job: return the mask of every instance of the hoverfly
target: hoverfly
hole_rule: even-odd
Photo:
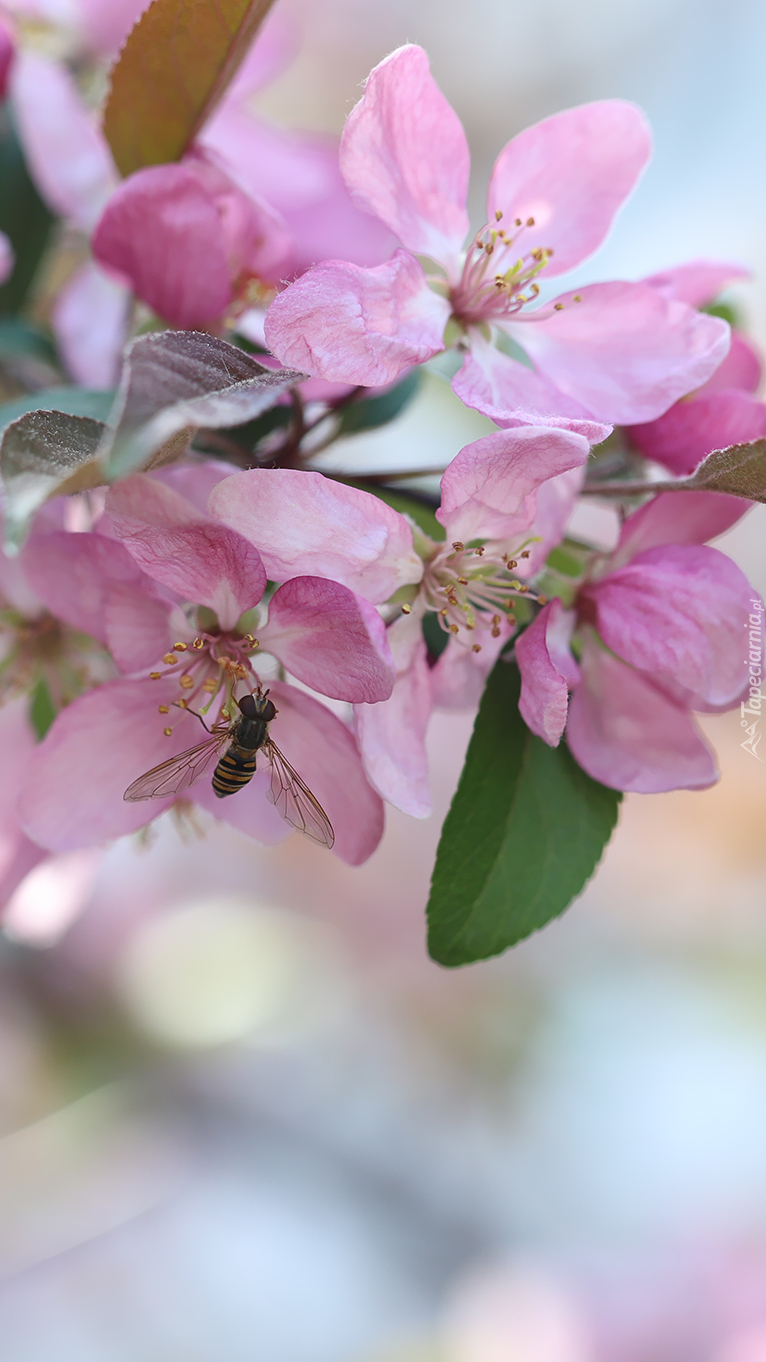
[[[272,701],[260,690],[236,700],[241,714],[232,721],[215,724],[206,740],[158,765],[134,781],[125,792],[124,799],[130,802],[154,798],[164,798],[187,789],[204,773],[213,758],[226,746],[215,767],[212,782],[214,793],[221,798],[234,794],[246,785],[255,775],[257,752],[264,751],[271,767],[271,781],[267,796],[287,823],[329,849],[334,845],[334,830],[320,804],[269,736],[269,724],[278,712]]]

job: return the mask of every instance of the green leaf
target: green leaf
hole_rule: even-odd
[[[23,541],[32,515],[51,496],[85,490],[101,484],[104,480],[96,455],[104,434],[104,423],[87,417],[40,409],[28,412],[6,427],[0,442],[0,471],[3,480],[6,547],[10,550],[17,549]]]
[[[439,624],[437,615],[433,610],[424,614],[422,621],[422,629],[429,655],[433,659],[438,659],[446,648],[451,636],[447,631],[442,629]]]
[[[580,891],[593,873],[615,825],[621,794],[595,782],[577,765],[564,744],[552,749],[528,730],[518,711],[520,679],[516,665],[499,659],[491,673],[481,703],[459,786],[444,824],[433,875],[428,914],[430,955],[443,966],[457,966],[497,955],[559,915]]]
[[[71,386],[62,386],[25,394],[0,405],[0,434],[9,425],[27,412],[36,411],[56,411],[75,416],[87,416],[99,421],[107,421],[115,396],[114,391],[87,390]]]
[[[404,410],[418,392],[422,377],[422,372],[418,367],[409,372],[403,380],[383,393],[357,400],[342,409],[340,416],[339,437],[347,436],[379,427],[392,421]]]
[[[30,699],[29,714],[31,724],[40,742],[44,738],[55,720],[56,713],[48,684],[42,676],[35,687]]]
[[[111,85],[102,125],[119,170],[125,177],[141,167],[180,160],[226,90],[253,41],[274,0],[154,0],[131,31],[111,73]]]
[[[0,362],[20,357],[40,360],[50,365],[55,365],[57,361],[56,349],[48,335],[38,327],[18,317],[6,316],[0,318]]]
[[[0,288],[0,314],[15,314],[22,308],[26,300],[48,242],[54,219],[31,180],[7,104],[0,109],[0,229],[9,237],[15,253],[15,267],[10,277]]]
[[[748,443],[738,444],[710,453],[684,485],[691,490],[707,490],[725,493],[760,502],[766,502],[766,439],[760,438]]]

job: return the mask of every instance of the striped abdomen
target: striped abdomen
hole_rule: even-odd
[[[212,780],[212,787],[217,797],[224,797],[235,793],[249,783],[256,771],[256,751],[243,751],[232,746],[219,761],[215,769]]]

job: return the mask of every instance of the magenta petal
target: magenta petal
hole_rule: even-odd
[[[543,425],[561,428],[579,433],[592,444],[599,443],[608,436],[613,427],[596,421],[581,405],[560,391],[534,370],[518,362],[478,337],[474,337],[472,347],[461,368],[452,380],[452,388],[466,405],[481,412],[503,428],[530,425]]]
[[[149,577],[176,592],[186,601],[207,606],[216,612],[222,628],[232,629],[241,614],[258,603],[266,587],[266,574],[256,549],[236,532],[201,515],[191,503],[160,481],[145,474],[138,474],[115,485],[109,493],[106,508],[116,532],[136,562]]]
[[[726,556],[713,548],[688,544],[657,547],[638,554],[629,563],[587,588],[586,597],[595,604],[598,633],[609,648],[631,665],[650,674],[654,682],[693,708],[728,708],[738,701],[747,680],[744,644],[753,591],[740,569]]]
[[[577,763],[595,779],[608,786],[628,792],[655,793],[681,788],[707,788],[719,778],[714,757],[690,715],[654,686],[648,678],[623,663],[595,643],[586,640],[581,659],[583,679],[571,698],[567,731],[567,742]]]
[[[236,474],[215,486],[209,498],[210,513],[257,546],[270,579],[280,582],[299,575],[333,578],[374,603],[385,601],[401,586],[421,580],[423,563],[414,551],[411,526],[404,517],[371,494],[330,480],[317,472],[259,469]]]
[[[668,300],[646,284],[612,282],[592,285],[561,296],[562,311],[541,310],[506,328],[529,353],[541,371],[565,393],[586,405],[598,419],[616,424],[631,424],[655,419],[682,395],[704,384],[724,358],[729,348],[729,326],[719,319],[695,311],[682,303]]]
[[[338,261],[327,261],[313,268],[275,298],[268,311],[264,328],[268,346],[282,363],[333,382],[376,386],[393,382],[407,367],[424,362],[443,349],[443,333],[450,314],[449,303],[429,288],[421,265],[405,251],[397,251],[387,263],[368,269]]]
[[[106,642],[106,609],[111,587],[115,584],[139,584],[142,578],[139,568],[127,550],[119,542],[94,533],[58,533],[34,535],[22,552],[22,563],[28,582],[50,611],[69,625],[102,641]]]
[[[171,647],[179,634],[172,630],[172,605],[157,598],[145,588],[154,584],[144,577],[141,585],[127,583],[112,585],[107,591],[104,616],[106,643],[113,658],[120,670],[125,673],[138,672],[157,665],[159,660]]]
[[[653,287],[670,299],[675,299],[696,308],[700,308],[715,299],[718,294],[731,283],[750,277],[751,272],[741,265],[728,262],[697,260],[680,265],[647,277],[643,282]]]
[[[216,320],[228,306],[232,295],[223,229],[214,194],[191,167],[180,164],[155,166],[135,172],[116,189],[100,219],[93,238],[93,254],[104,267],[117,272],[129,282],[135,293],[161,317],[179,327],[192,328]]]
[[[179,692],[173,681],[116,680],[89,692],[64,709],[30,758],[19,801],[20,818],[29,836],[52,851],[64,851],[98,844],[137,830],[154,819],[172,803],[172,799],[126,803],[123,798],[125,789],[138,777],[162,761],[199,742],[204,735],[194,717],[172,710],[173,737],[162,735],[170,717],[158,713],[158,704],[172,705]]]
[[[0,99],[5,99],[7,92],[8,80],[15,54],[15,44],[13,31],[8,23],[0,17]]]
[[[574,618],[571,612],[565,612],[560,600],[554,600],[546,605],[530,626],[516,640],[515,653],[521,676],[520,713],[529,728],[551,746],[557,746],[566,726],[569,688],[579,681],[579,670],[567,648],[562,632],[565,628],[571,634]]]
[[[725,532],[751,508],[751,504],[740,498],[718,493],[689,491],[678,494],[673,492],[661,493],[627,518],[622,529],[619,544],[610,559],[610,567],[615,568],[624,564],[637,554],[647,549],[667,544],[703,544]]]
[[[431,76],[427,56],[420,47],[412,44],[399,48],[373,69],[366,83],[364,95],[348,117],[341,143],[341,169],[355,203],[379,217],[408,249],[450,266],[454,264],[470,225],[465,207],[470,169],[469,151],[461,123]]]
[[[533,217],[534,225],[519,232],[519,254],[525,254],[535,248],[551,249],[554,253],[545,270],[546,277],[563,273],[591,254],[604,240],[616,212],[633,189],[651,154],[651,133],[645,116],[635,105],[619,100],[603,100],[568,109],[527,128],[508,143],[497,158],[488,195],[488,221],[502,211],[504,227],[518,217],[525,223]]]
[[[93,388],[107,389],[115,386],[118,378],[121,354],[126,340],[129,296],[125,287],[105,273],[95,262],[89,261],[75,273],[58,295],[52,310],[51,324],[68,371],[78,384]]]
[[[629,433],[633,442],[646,457],[662,464],[675,474],[684,475],[692,473],[705,456],[715,450],[763,437],[766,433],[766,405],[746,391],[705,391],[688,401],[678,402],[656,420],[645,424],[629,426]]]
[[[570,431],[540,427],[521,427],[485,436],[461,450],[448,467],[441,480],[441,505],[435,516],[445,528],[448,540],[503,539],[529,531],[534,521],[537,490],[546,480],[585,463],[589,453],[588,440]]]
[[[749,393],[755,393],[759,390],[763,374],[763,358],[758,348],[750,338],[736,330],[732,330],[729,352],[700,392],[709,393],[731,389],[739,389]]]
[[[358,737],[366,772],[373,785],[387,801],[413,817],[424,818],[430,815],[432,807],[428,778],[428,761],[425,738],[432,707],[431,685],[425,645],[419,620],[414,617],[402,617],[389,628],[391,647],[397,669],[397,678],[391,697],[382,704],[357,706],[355,710]]]
[[[383,621],[372,604],[336,582],[317,577],[297,577],[281,586],[270,600],[267,627],[258,629],[261,647],[277,657],[290,673],[319,693],[354,703],[383,701],[391,695],[395,677],[395,671]]]
[[[4,232],[0,231],[0,284],[5,282],[9,278],[13,271],[15,264],[15,254],[9,238]]]

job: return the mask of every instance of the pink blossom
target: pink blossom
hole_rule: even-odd
[[[627,428],[631,441],[645,457],[662,464],[677,475],[691,474],[706,455],[715,450],[766,436],[766,405],[755,396],[762,380],[762,359],[752,341],[739,330],[732,332],[730,351],[705,384],[653,421]],[[730,283],[748,275],[740,266],[700,260],[654,276],[646,281],[667,296],[699,308],[710,302]]]
[[[649,131],[642,113],[632,105],[614,99],[581,106],[544,120],[508,142],[495,163],[488,194],[488,224],[462,250],[469,226],[465,205],[470,157],[461,124],[431,77],[425,52],[410,44],[394,52],[371,72],[363,98],[349,116],[341,144],[341,169],[354,202],[386,224],[403,247],[385,264],[368,270],[338,258],[318,265],[275,299],[265,325],[269,346],[281,361],[333,382],[376,384],[392,381],[404,368],[439,353],[453,334],[466,358],[452,385],[462,399],[503,425],[559,424],[584,434],[593,442],[604,438],[610,424],[652,419],[709,378],[728,350],[728,327],[645,283],[596,283],[536,307],[540,277],[552,278],[586,259],[602,242],[619,207],[632,190],[650,155]],[[509,339],[528,353],[532,369],[486,343],[490,336]],[[433,259],[441,273],[427,277],[417,257]]]
[[[748,686],[747,629],[762,618],[760,602],[740,570],[728,557],[703,542],[727,529],[741,512],[729,497],[703,493],[661,494],[626,520],[617,550],[603,562],[596,562],[581,585],[571,609],[554,598],[515,643],[522,680],[520,711],[528,726],[551,746],[558,745],[566,724],[567,741],[576,760],[593,778],[615,788],[644,794],[677,788],[705,788],[717,779],[714,756],[693,720],[692,711],[719,712],[736,707]]]
[[[29,562],[36,589],[60,618],[106,644],[126,678],[97,687],[63,710],[31,760],[20,803],[25,828],[34,839],[53,851],[69,851],[136,830],[172,804],[173,798],[125,804],[123,791],[146,770],[205,739],[198,720],[187,708],[215,717],[241,682],[251,690],[260,683],[260,654],[271,654],[297,679],[320,693],[351,702],[376,702],[392,694],[394,670],[382,620],[370,602],[336,582],[302,574],[282,583],[270,598],[267,621],[260,606],[267,578],[257,548],[228,527],[204,514],[171,484],[180,480],[137,475],[111,489],[102,533],[50,533],[36,543]],[[268,682],[280,715],[275,727],[280,748],[308,782],[335,825],[337,854],[354,865],[370,855],[382,834],[382,805],[366,783],[357,747],[349,730],[320,702],[290,685]],[[288,830],[265,797],[266,772],[222,808],[205,780],[194,786],[188,797],[264,842],[280,840]],[[205,472],[187,469],[183,481],[210,485]]]
[[[209,511],[258,546],[268,576],[278,579],[288,573],[310,573],[332,578],[386,608],[396,681],[390,700],[356,705],[357,732],[369,780],[388,801],[419,818],[431,811],[424,735],[434,703],[458,709],[476,704],[488,672],[513,629],[512,605],[530,591],[518,578],[534,575],[560,538],[581,480],[589,445],[582,435],[557,429],[528,427],[494,433],[463,449],[443,474],[439,518],[447,539],[435,541],[375,496],[312,474],[287,470],[250,470],[221,480],[210,494]],[[450,639],[435,667],[429,668],[422,630],[423,616],[432,611]]]

